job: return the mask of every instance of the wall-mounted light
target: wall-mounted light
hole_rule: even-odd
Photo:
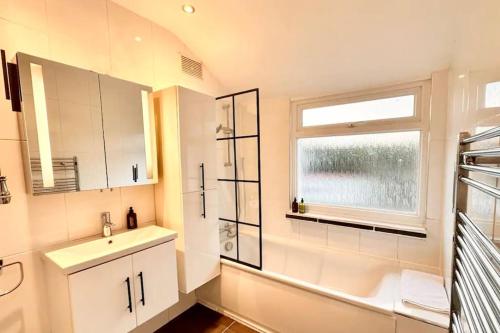
[[[52,159],[48,121],[46,98],[43,77],[43,69],[41,65],[31,63],[30,65],[34,104],[37,135],[39,149],[43,187],[54,187],[54,176],[53,172]]]
[[[142,40],[143,39],[139,36],[135,36],[134,39],[136,42],[141,42]]]
[[[7,181],[7,178],[1,174],[1,169],[0,172],[0,204],[9,204],[11,200],[11,195],[8,189],[6,181]]]
[[[157,161],[156,138],[155,119],[152,98],[152,94],[145,90],[141,90],[142,109],[143,113],[144,137],[145,141],[146,161],[146,166],[147,178],[156,181],[158,178]]]
[[[182,10],[186,13],[191,14],[195,13],[195,7],[193,5],[187,4],[185,4],[182,6]]]

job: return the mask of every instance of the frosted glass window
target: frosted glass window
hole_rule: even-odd
[[[415,106],[414,108],[415,98],[414,94],[396,97],[384,98],[352,103],[333,105],[322,107],[306,109],[302,110],[302,126],[306,127],[347,123],[408,117],[415,115]]]
[[[485,95],[485,107],[487,108],[496,107],[500,107],[500,81],[496,81],[498,82],[493,82],[486,84]]]
[[[417,213],[419,187],[420,131],[368,134],[297,139],[297,190],[298,198],[304,198],[306,203],[321,204],[359,208],[386,210],[409,213]]]

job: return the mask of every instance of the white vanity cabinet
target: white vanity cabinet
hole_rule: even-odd
[[[175,247],[174,241],[168,241],[95,266],[66,275],[53,265],[46,266],[51,319],[53,332],[95,333],[104,332],[109,333],[114,332],[118,333],[129,332],[161,312],[178,302],[178,290]]]
[[[68,284],[70,299],[70,305],[72,310],[73,332],[127,332],[136,327],[136,318],[135,307],[128,309],[129,302],[128,297],[132,290],[132,284],[133,272],[131,255],[126,257],[109,262],[68,276]],[[135,297],[131,296],[131,302]]]
[[[159,224],[177,232],[179,237],[176,242],[179,286],[180,292],[189,293],[220,274],[220,251],[218,221],[216,161],[216,134],[215,101],[213,97],[181,87],[177,86],[153,93],[155,112],[159,117],[159,157],[160,175],[156,190],[157,219]]]
[[[136,253],[132,255],[132,261],[134,281],[134,293],[136,297],[135,307],[136,311],[137,325],[142,324],[172,305],[178,302],[178,285],[176,263],[175,247],[174,242],[169,242]]]

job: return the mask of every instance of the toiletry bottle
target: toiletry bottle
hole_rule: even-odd
[[[295,197],[292,203],[292,212],[294,213],[298,213],[299,210],[299,206],[296,198]]]
[[[301,201],[298,206],[299,212],[300,213],[302,214],[305,213],[305,205],[304,200],[302,197]]]
[[[137,216],[132,207],[130,207],[127,216],[127,229],[136,229],[137,227]]]

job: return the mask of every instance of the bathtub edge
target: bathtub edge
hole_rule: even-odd
[[[387,307],[377,306],[354,298],[349,298],[347,294],[336,293],[328,290],[326,288],[314,286],[307,282],[299,281],[296,279],[287,277],[277,273],[262,271],[257,270],[225,259],[221,259],[221,264],[241,270],[251,274],[259,276],[283,283],[293,287],[315,293],[325,297],[331,298],[337,301],[360,307],[385,315],[395,317],[394,306],[394,299],[391,307]]]

